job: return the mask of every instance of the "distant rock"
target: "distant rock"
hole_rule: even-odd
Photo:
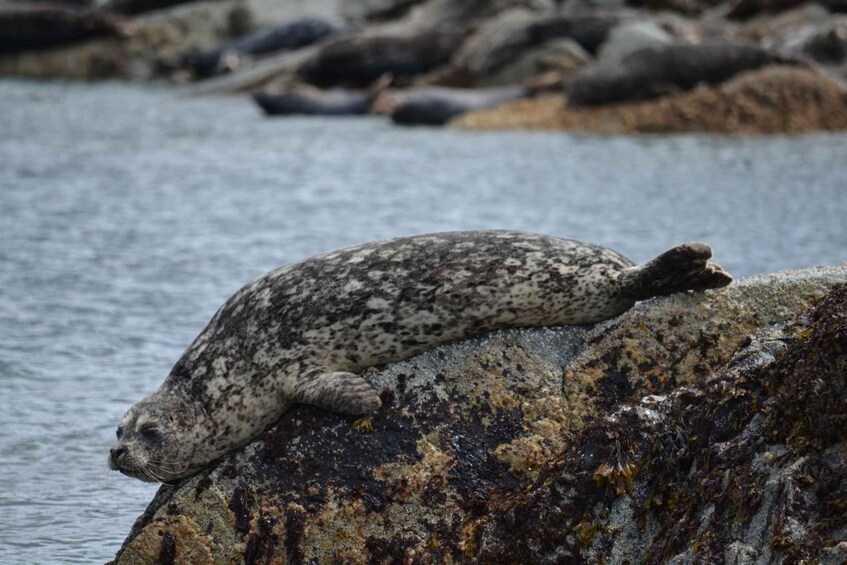
[[[230,40],[234,32],[244,32],[239,26],[244,17],[242,1],[237,0],[215,0],[181,5],[132,18],[125,37],[94,39],[83,43],[57,46],[49,49],[0,54],[0,75],[11,75],[38,78],[66,78],[87,80],[108,78],[149,79],[158,75],[161,63],[190,48],[210,49]]]
[[[554,39],[524,52],[516,60],[493,73],[475,80],[479,85],[490,86],[526,84],[549,72],[555,72],[561,80],[572,76],[595,59],[577,43],[570,39]]]
[[[550,96],[510,103],[497,108],[468,114],[458,119],[455,126],[470,129],[536,129],[581,131],[614,134],[639,132],[658,133],[705,132],[732,134],[796,134],[847,129],[847,89],[844,84],[814,71],[793,67],[772,66],[743,74],[718,87],[703,87],[693,91],[645,102],[618,104],[588,108],[568,108],[562,98]]]
[[[757,41],[790,35],[809,26],[815,26],[827,23],[831,16],[829,10],[820,4],[813,2],[808,2],[797,7],[775,14],[761,14],[743,23],[736,33],[739,38]]]
[[[410,36],[403,36],[380,34],[357,34],[339,38],[324,45],[300,67],[298,74],[306,81],[317,86],[350,85],[365,87],[387,72],[397,77],[408,77],[423,74],[447,62],[465,39],[465,30],[452,28]]]
[[[340,15],[346,20],[354,23],[363,24],[394,19],[404,15],[414,6],[425,0],[344,0],[340,4]]]
[[[767,43],[775,50],[787,56],[804,56],[824,65],[838,66],[847,62],[847,15],[833,14],[820,23],[807,22],[803,25],[785,31],[768,38]]]
[[[597,58],[600,64],[618,64],[625,58],[640,49],[668,45],[674,42],[674,37],[654,21],[645,19],[639,20],[622,22],[613,28],[605,42],[600,46]]]
[[[482,82],[550,42],[568,39],[579,45],[581,49],[590,54],[594,54],[606,39],[610,29],[621,20],[617,15],[581,15],[567,16],[555,14],[538,14],[522,9],[514,9],[501,13],[478,28],[462,46],[452,62],[453,66]]]
[[[360,420],[304,406],[296,407],[253,444],[174,486],[163,486],[131,532],[115,561],[122,564],[170,562],[342,562],[346,563],[475,561],[485,563],[619,561],[621,557],[655,563],[698,547],[698,555],[750,554],[773,556],[839,557],[839,545],[813,544],[816,533],[838,542],[845,526],[839,506],[845,493],[844,404],[846,291],[841,288],[796,326],[785,326],[847,278],[847,265],[752,278],[717,292],[682,294],[649,300],[617,318],[596,326],[504,331],[439,349],[365,374],[382,393],[383,409],[372,418]],[[803,500],[799,485],[815,495]]]

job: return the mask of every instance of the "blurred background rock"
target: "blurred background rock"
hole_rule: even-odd
[[[0,74],[43,78],[159,80],[195,84],[194,93],[261,91],[262,108],[272,115],[325,113],[320,89],[353,90],[370,101],[367,112],[389,114],[398,124],[444,124],[463,114],[462,127],[517,128],[552,127],[593,131],[704,131],[758,133],[789,133],[844,128],[843,114],[847,114],[847,17],[845,0],[805,3],[789,0],[506,0],[492,2],[477,0],[223,0],[180,2],[176,0],[68,0],[61,2],[6,0],[0,5]],[[743,84],[756,82],[758,76],[787,96],[775,101],[747,95],[743,101],[754,117],[717,123],[695,116],[737,91],[735,76]],[[656,100],[660,108],[674,108],[672,118],[620,126],[596,125],[577,110],[588,105],[618,115],[643,114],[647,98]],[[468,90],[503,86],[520,87],[520,98],[539,98],[528,102],[513,102],[481,92],[471,96]],[[794,112],[815,118],[797,121],[784,118]],[[336,115],[343,110],[331,104],[326,113]],[[678,113],[692,116],[680,126]],[[331,92],[329,98],[344,98],[344,92]],[[785,72],[763,68],[779,65]],[[473,112],[490,110],[478,118]]]

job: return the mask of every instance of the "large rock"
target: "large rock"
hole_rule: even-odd
[[[721,291],[677,295],[644,302],[618,318],[594,327],[506,331],[438,349],[390,366],[369,371],[366,376],[382,393],[383,409],[371,419],[359,420],[303,406],[295,408],[257,441],[197,475],[161,489],[116,556],[117,563],[416,562],[562,562],[675,555],[698,543],[709,551],[759,551],[785,555],[796,542],[787,523],[776,525],[786,507],[767,497],[782,495],[761,478],[783,467],[782,450],[760,451],[757,459],[734,458],[716,442],[733,439],[749,420],[742,406],[753,407],[766,419],[780,410],[773,394],[782,391],[825,411],[821,417],[804,421],[800,404],[768,440],[779,444],[797,420],[797,438],[816,438],[817,425],[843,426],[843,377],[829,404],[820,399],[829,380],[804,393],[798,379],[778,377],[766,395],[730,378],[731,369],[721,369],[761,328],[791,320],[847,278],[847,265],[751,278]],[[726,513],[746,508],[742,526],[758,515],[782,536],[774,549],[768,536],[725,536]],[[837,510],[844,483],[822,483],[815,492],[834,494],[826,503]],[[689,507],[703,526],[720,532],[712,538],[697,538],[697,525],[681,519]],[[843,337],[820,324],[822,343],[844,348]],[[828,479],[846,468],[833,452],[824,459]],[[797,484],[804,479],[797,464],[784,472]],[[806,528],[817,528],[819,516],[796,517]],[[726,476],[753,490],[727,490]],[[701,461],[717,456],[721,474]],[[831,433],[817,453],[829,448],[834,440]],[[765,475],[750,466],[765,460]],[[726,492],[735,505],[723,509]],[[708,506],[721,520],[709,521]],[[837,519],[819,531],[830,532]],[[697,435],[704,425],[711,435]],[[700,473],[688,483],[688,473]]]
[[[631,54],[641,49],[653,47],[658,47],[671,44],[674,40],[673,36],[653,20],[640,20],[623,22],[612,29],[607,39],[601,46],[598,52],[598,62],[605,64],[617,64]]]
[[[577,43],[570,39],[554,39],[523,53],[514,61],[495,72],[483,77],[475,77],[474,82],[481,86],[491,86],[525,84],[537,79],[546,73],[554,72],[562,79],[568,79],[593,61],[593,57]]]
[[[463,26],[474,27],[504,12],[519,8],[537,12],[548,12],[556,6],[555,0],[427,0],[413,8],[407,16],[396,21],[384,25],[385,29],[397,34],[413,34],[437,30],[445,26]]]
[[[793,67],[771,66],[758,71],[745,73],[718,87],[703,87],[690,92],[645,102],[602,106],[593,108],[569,108],[560,97],[546,97],[510,103],[494,109],[471,113],[459,118],[455,125],[468,129],[534,129],[579,131],[603,133],[659,133],[706,132],[733,134],[798,134],[819,131],[847,130],[847,89],[843,83],[813,71]]]
[[[737,36],[747,40],[760,41],[767,38],[781,37],[787,35],[793,35],[797,30],[801,30],[810,25],[815,26],[826,24],[830,17],[830,11],[818,3],[810,2],[777,14],[761,14],[741,24],[737,31]]]
[[[647,396],[591,423],[576,439],[559,464],[506,511],[479,525],[478,561],[482,563],[531,563],[592,561],[654,563],[844,563],[847,558],[847,357],[847,285],[841,285],[813,310],[793,325],[771,327],[759,332],[714,375],[666,395]]]
[[[816,24],[811,22],[797,28],[792,29],[768,39],[767,43],[775,50],[788,56],[801,56],[810,58],[820,64],[830,66],[837,66],[847,62],[847,15],[832,15],[824,21]]]
[[[609,14],[575,15],[543,14],[539,15],[523,10],[516,9],[502,13],[482,26],[468,40],[456,55],[454,65],[476,77],[483,77],[492,74],[517,60],[528,51],[551,41],[561,39],[569,39],[575,42],[588,53],[594,54],[607,37],[609,32],[620,20],[620,16]]]
[[[214,0],[207,2],[195,2],[156,12],[133,19],[128,37],[99,39],[68,46],[0,55],[0,74],[44,78],[98,79],[103,78],[149,78],[156,74],[161,61],[168,60],[189,49],[211,49],[230,39],[234,34],[243,33],[244,9],[241,0]]]

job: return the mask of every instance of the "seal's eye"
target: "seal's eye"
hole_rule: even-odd
[[[122,427],[118,427],[116,431],[116,436],[118,440],[120,440],[123,434],[123,429]]]
[[[161,434],[159,428],[154,424],[149,424],[141,427],[138,432],[141,437],[146,440],[156,440],[160,438]]]

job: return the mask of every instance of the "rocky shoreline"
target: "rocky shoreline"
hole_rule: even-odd
[[[172,0],[114,0],[101,4],[71,3],[46,5],[24,0],[4,0],[0,5],[0,75],[45,78],[159,80],[190,85],[193,93],[260,92],[261,107],[271,115],[360,115],[366,113],[386,115],[403,125],[452,123],[470,129],[535,128],[614,133],[643,132],[796,133],[847,128],[847,11],[842,0],[800,4],[795,0],[602,0],[505,0],[494,2],[471,0],[359,0],[337,4],[332,2],[262,4],[262,0],[219,0],[176,3]]]
[[[749,278],[720,291],[681,294],[642,302],[620,317],[594,326],[504,331],[437,349],[403,362],[371,370],[366,376],[382,391],[383,409],[371,419],[359,420],[300,405],[250,446],[174,486],[163,486],[120,549],[114,563],[367,563],[382,562],[577,563],[800,562],[841,563],[847,558],[847,527],[843,510],[847,498],[845,404],[847,364],[847,264]]]

